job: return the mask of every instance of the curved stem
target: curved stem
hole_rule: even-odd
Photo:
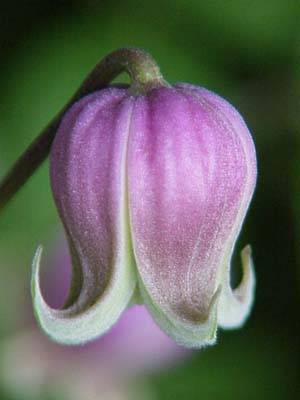
[[[167,85],[162,76],[156,63],[152,57],[144,51],[133,48],[124,48],[112,52],[97,64],[70,100],[57,115],[23,153],[0,183],[0,210],[3,208],[48,156],[53,141],[61,120],[68,108],[76,101],[90,93],[103,88],[122,72],[127,72],[132,80],[132,83],[129,89],[129,94],[134,95],[144,93],[156,87]]]

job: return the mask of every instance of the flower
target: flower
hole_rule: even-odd
[[[189,352],[177,345],[160,330],[154,322],[144,306],[136,305],[125,311],[119,320],[107,335],[85,345],[68,347],[59,345],[48,340],[33,324],[31,319],[27,318],[18,332],[4,340],[1,346],[0,378],[7,392],[19,398],[35,398],[39,399],[47,393],[59,398],[63,394],[66,399],[79,400],[85,398],[98,400],[101,393],[101,399],[118,399],[123,400],[135,398],[139,399],[152,398],[144,384],[140,383],[140,378],[147,373],[176,364],[186,358]],[[46,269],[41,277],[42,288],[45,296],[52,307],[59,307],[63,302],[69,284],[70,262],[67,252],[67,246],[59,245],[59,250],[52,253]],[[22,314],[28,314],[28,304],[24,303],[18,308]]]
[[[55,138],[50,154],[50,173],[54,198],[68,238],[73,264],[73,279],[69,296],[62,310],[52,309],[44,300],[39,287],[39,269],[41,249],[37,251],[33,264],[32,292],[36,315],[42,328],[55,341],[68,344],[84,343],[107,332],[128,306],[135,303],[144,303],[161,329],[180,344],[189,347],[201,347],[215,342],[217,326],[231,328],[240,326],[248,315],[253,300],[254,276],[249,245],[241,252],[244,274],[240,284],[233,292],[230,286],[230,263],[233,249],[253,193],[256,181],[256,157],[252,138],[241,116],[228,102],[208,90],[188,84],[178,84],[172,87],[163,83],[142,93],[134,93],[123,87],[109,87],[86,96],[72,106],[64,116]]]

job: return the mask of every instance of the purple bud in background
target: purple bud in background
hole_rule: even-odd
[[[243,277],[239,286],[233,291],[230,286],[230,262],[235,244],[255,187],[256,177],[256,157],[252,138],[241,116],[228,102],[205,89],[186,84],[178,84],[173,87],[163,86],[135,96],[131,95],[126,88],[111,87],[84,97],[69,109],[62,121],[51,150],[50,171],[54,198],[67,235],[72,255],[73,275],[70,294],[62,310],[53,309],[46,304],[39,289],[39,265],[41,250],[36,253],[33,271],[33,297],[37,318],[44,331],[56,341],[69,344],[83,343],[103,334],[115,323],[126,308],[135,303],[144,303],[161,329],[177,342],[188,347],[201,347],[215,342],[217,326],[232,328],[240,326],[248,315],[253,300],[254,276],[249,246],[242,251]]]

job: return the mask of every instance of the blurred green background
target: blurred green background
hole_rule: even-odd
[[[0,176],[4,174],[15,159],[69,98],[95,63],[113,49],[125,46],[142,47],[151,53],[160,65],[162,73],[169,82],[185,81],[209,88],[227,99],[236,106],[246,120],[256,142],[258,157],[258,185],[236,250],[233,265],[238,277],[240,264],[239,251],[247,242],[252,244],[257,277],[256,300],[252,315],[242,330],[219,333],[218,345],[193,354],[182,364],[144,377],[155,399],[296,399],[299,394],[300,340],[299,306],[300,288],[300,107],[300,2],[295,0],[247,1],[154,0],[150,2],[133,0],[91,0],[63,1],[41,0],[8,2],[1,6],[0,21],[1,42],[0,109]],[[0,220],[0,266],[1,270],[0,341],[19,329],[17,314],[24,291],[29,289],[31,258],[38,243],[50,244],[56,234],[59,224],[49,188],[47,162],[2,212]],[[2,392],[0,378],[0,399],[14,399],[11,394]]]

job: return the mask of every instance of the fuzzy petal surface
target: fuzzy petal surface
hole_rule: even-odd
[[[140,291],[145,302],[160,326],[179,343],[189,347],[199,347],[214,343],[219,320],[219,304],[229,290],[229,267],[232,252],[254,189],[256,177],[256,163],[254,146],[249,132],[241,117],[226,111],[227,102],[221,99],[221,105],[213,102],[207,90],[183,84],[173,88],[163,88],[152,91],[148,96],[141,96],[137,99],[132,117],[128,147],[128,175],[129,209],[133,244],[138,271]]]
[[[73,274],[71,290],[63,310],[55,310],[49,307],[44,300],[39,287],[39,270],[41,250],[37,251],[33,264],[32,293],[36,316],[41,326],[53,340],[68,344],[83,343],[103,334],[114,324],[131,299],[136,283],[135,265],[130,238],[128,215],[126,166],[128,137],[133,105],[133,98],[126,96],[126,89],[109,88],[88,96],[73,105],[64,117],[51,150],[50,171],[53,193],[68,239],[72,256]]]

